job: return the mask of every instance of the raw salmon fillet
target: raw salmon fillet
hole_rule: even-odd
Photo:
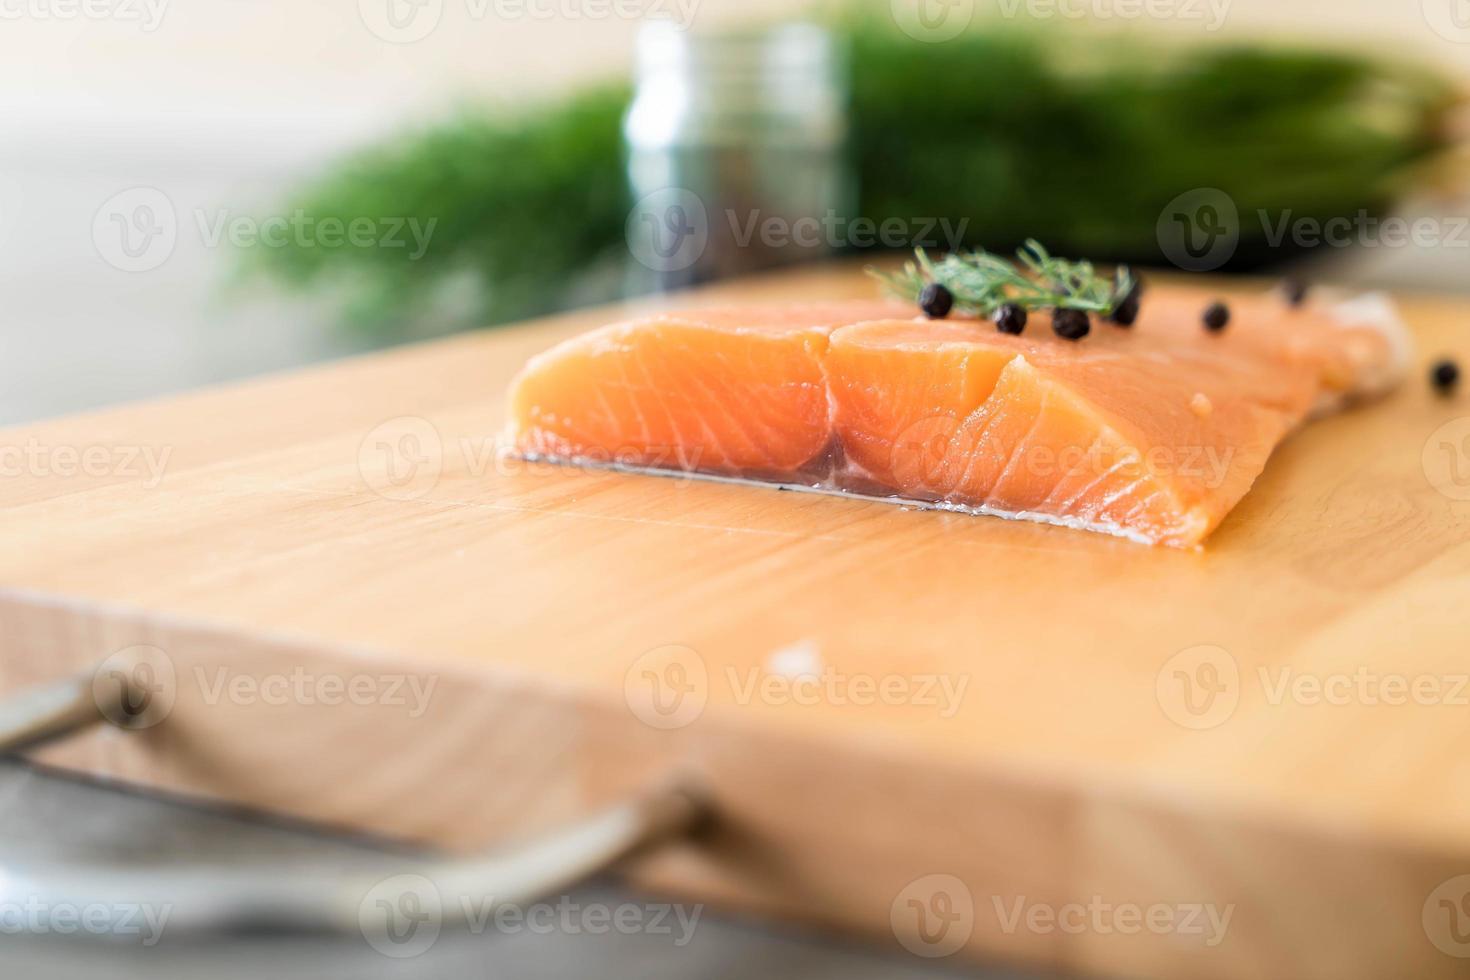
[[[849,492],[1105,532],[1153,544],[1192,546],[1201,542],[1245,495],[1282,439],[1309,417],[1393,387],[1407,364],[1406,341],[1389,305],[1375,298],[1291,308],[1275,294],[1233,299],[1231,325],[1222,334],[1204,331],[1200,314],[1213,298],[1192,289],[1157,287],[1131,330],[1099,321],[1080,343],[1057,338],[1045,313],[1033,313],[1023,336],[1002,335],[988,320],[915,318],[911,306],[880,302],[714,309],[664,315],[608,326],[570,340],[531,360],[512,385],[509,439],[514,452],[534,458],[742,478],[837,492]]]

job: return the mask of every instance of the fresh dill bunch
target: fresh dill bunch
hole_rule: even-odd
[[[852,165],[862,195],[851,213],[876,222],[925,216],[963,225],[961,245],[1007,251],[1032,235],[1067,253],[1140,267],[1170,262],[1159,240],[1158,218],[1172,199],[1191,188],[1219,188],[1241,213],[1327,221],[1364,212],[1380,218],[1450,149],[1461,90],[1442,73],[1396,59],[1278,45],[1180,45],[1168,38],[1100,44],[1088,35],[982,25],[943,44],[917,43],[871,4],[854,4],[831,21],[848,52]],[[614,298],[643,282],[630,279],[625,225],[630,209],[621,126],[631,87],[617,80],[529,104],[472,105],[352,152],[272,207],[325,219],[396,218],[436,223],[427,250],[295,242],[242,254],[242,269],[342,298],[349,322],[383,340],[416,337],[438,329],[503,322]],[[1294,257],[1297,246],[1273,243],[1264,222],[1241,221],[1239,242],[1226,271],[1258,268]]]
[[[1048,309],[1071,309],[1104,316],[1112,314],[1133,292],[1136,282],[1127,266],[1121,266],[1110,276],[1100,273],[1091,262],[1056,258],[1036,240],[1028,240],[1017,253],[1017,264],[983,250],[953,253],[935,262],[923,249],[916,250],[916,259],[906,263],[900,271],[889,273],[869,269],[869,274],[880,280],[889,294],[906,301],[917,302],[927,285],[942,284],[953,296],[955,312],[984,317],[993,316],[1002,306],[1013,305],[1029,311]]]

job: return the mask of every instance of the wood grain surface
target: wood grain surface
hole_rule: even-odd
[[[1116,976],[1355,977],[1462,975],[1470,945],[1470,691],[1470,400],[1433,397],[1420,371],[1389,401],[1315,424],[1292,438],[1202,553],[1185,553],[1054,528],[747,487],[528,465],[495,454],[507,381],[530,354],[626,311],[598,310],[0,433],[0,660],[5,690],[98,667],[149,670],[159,722],[140,734],[109,730],[45,752],[45,761],[130,782],[466,850],[508,840],[675,775],[705,787],[722,815],[712,836],[641,861],[634,873],[652,886],[780,916],[858,930],[927,955],[980,955]],[[865,296],[872,288],[852,267],[721,285],[700,301]],[[1445,299],[1402,299],[1423,353],[1469,355],[1470,308]]]

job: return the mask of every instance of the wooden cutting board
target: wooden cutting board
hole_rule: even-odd
[[[1318,423],[1291,440],[1203,553],[1162,550],[1066,530],[747,487],[515,464],[494,454],[508,379],[531,353],[626,311],[601,310],[411,347],[335,365],[6,431],[0,497],[0,660],[6,690],[92,668],[136,644],[151,647],[172,710],[141,735],[110,729],[46,751],[44,761],[143,785],[466,850],[563,821],[677,773],[705,787],[721,813],[714,836],[655,855],[635,870],[645,884],[777,916],[852,928],[928,955],[976,955],[1120,976],[1357,977],[1463,975],[1470,943],[1470,709],[1470,397],[1435,399],[1419,373],[1388,403]],[[809,300],[872,293],[855,268],[837,268],[721,286],[700,300]],[[1401,304],[1427,352],[1470,356],[1470,306],[1422,297]]]

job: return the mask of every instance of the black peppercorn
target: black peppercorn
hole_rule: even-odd
[[[1026,310],[1019,305],[1011,304],[1005,304],[998,309],[994,315],[994,321],[999,332],[1012,335],[1020,335],[1024,330],[1029,319]]]
[[[1460,369],[1457,363],[1449,359],[1441,359],[1432,366],[1430,373],[1431,384],[1437,393],[1443,395],[1453,394],[1457,388],[1460,378]]]
[[[943,319],[949,316],[954,304],[954,297],[951,291],[943,285],[938,283],[930,283],[924,287],[919,296],[919,305],[924,314],[932,319]]]
[[[1309,285],[1303,280],[1293,278],[1285,280],[1282,287],[1286,301],[1292,307],[1299,307],[1304,303],[1309,291]]]
[[[1090,333],[1090,320],[1086,312],[1073,309],[1058,309],[1053,312],[1052,323],[1055,333],[1066,340],[1078,341]]]
[[[1224,330],[1230,320],[1230,310],[1224,303],[1216,302],[1208,307],[1203,314],[1203,323],[1207,330],[1217,333]]]
[[[1128,294],[1119,301],[1107,318],[1111,322],[1123,327],[1130,327],[1134,325],[1140,312],[1143,287],[1141,280],[1135,280],[1133,285]]]
[[[1131,297],[1121,302],[1112,312],[1108,319],[1115,324],[1122,327],[1132,327],[1136,321],[1140,311],[1140,301],[1135,297]]]

